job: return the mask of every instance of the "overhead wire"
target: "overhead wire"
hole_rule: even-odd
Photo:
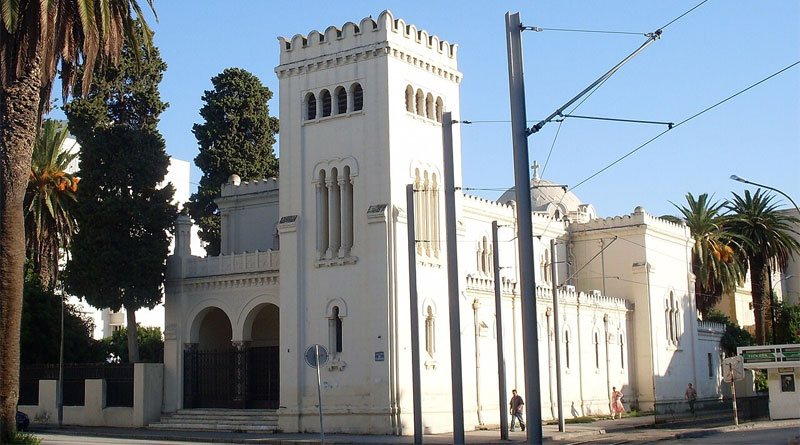
[[[632,155],[670,131],[692,120],[734,98],[778,75],[786,71],[799,64],[800,64],[800,59],[786,67],[733,94],[722,100],[708,107],[677,123],[648,140],[614,161],[607,165],[570,188],[570,191],[575,189]]]

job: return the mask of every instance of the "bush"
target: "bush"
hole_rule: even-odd
[[[711,311],[706,318],[706,321],[722,323],[727,327],[721,341],[721,346],[727,357],[737,355],[737,347],[744,346],[750,346],[756,344],[755,340],[751,334],[736,324],[730,321],[728,316],[718,311]]]
[[[14,436],[13,435],[9,444],[34,445],[40,445],[41,441],[34,435],[30,433],[16,432]]]
[[[137,338],[139,346],[139,350],[140,362],[149,363],[163,363],[164,342],[161,330],[157,327],[143,327],[137,324]],[[121,363],[128,363],[127,327],[115,331],[111,337],[102,340],[109,355],[109,359],[114,362]]]

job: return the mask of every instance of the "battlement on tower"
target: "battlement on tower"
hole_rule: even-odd
[[[278,37],[280,48],[280,64],[284,65],[310,61],[327,56],[358,59],[360,53],[366,53],[367,57],[376,51],[390,52],[400,50],[407,57],[421,57],[423,64],[434,65],[454,72],[457,67],[457,45],[442,40],[424,30],[417,29],[415,25],[406,23],[403,19],[395,19],[391,11],[383,10],[375,21],[371,16],[363,19],[357,24],[348,21],[342,27],[330,26],[323,32],[312,30],[306,35],[298,34],[289,39]]]
[[[687,237],[691,235],[687,226],[669,221],[665,219],[648,214],[643,207],[637,206],[632,214],[603,218],[597,218],[587,222],[581,223],[577,222],[570,224],[570,232],[579,232],[588,230],[607,229],[612,229],[635,226],[642,226],[646,225],[680,237]]]
[[[277,178],[272,178],[248,181],[240,181],[237,176],[223,185],[222,184],[221,197],[227,197],[241,195],[246,195],[273,191],[277,191],[279,187],[279,182]]]

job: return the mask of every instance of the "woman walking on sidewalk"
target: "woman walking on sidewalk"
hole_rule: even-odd
[[[622,403],[623,394],[621,392],[616,390],[616,387],[612,387],[612,407],[611,405],[612,420],[616,420],[617,414],[619,419],[623,418],[622,417],[622,413],[626,412],[626,411]]]

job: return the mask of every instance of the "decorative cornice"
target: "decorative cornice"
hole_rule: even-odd
[[[186,291],[230,290],[235,289],[241,289],[257,287],[278,286],[279,282],[279,272],[270,272],[266,273],[216,276],[211,276],[199,278],[189,278],[183,281],[183,286]]]

